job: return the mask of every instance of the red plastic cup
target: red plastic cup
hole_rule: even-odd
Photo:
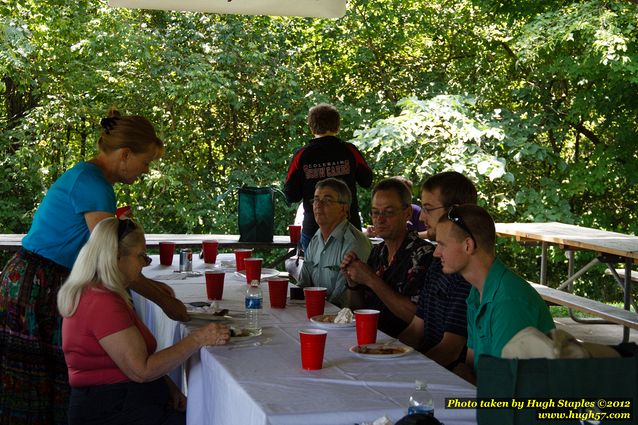
[[[248,284],[254,280],[261,281],[261,271],[263,259],[261,258],[255,258],[249,257],[244,260],[246,279]]]
[[[218,241],[212,240],[207,240],[202,242],[203,256],[205,263],[211,264],[215,263],[218,253]]]
[[[306,302],[306,307],[307,315],[308,319],[318,315],[322,315],[324,312],[325,303],[327,295],[327,288],[323,287],[307,287],[303,289]]]
[[[176,244],[173,242],[159,242],[160,258],[160,264],[163,265],[168,266],[172,265],[175,248]]]
[[[327,331],[318,329],[303,329],[299,331],[301,351],[301,360],[302,368],[308,370],[318,370],[322,368],[325,347],[325,343],[327,338]]]
[[[221,300],[223,295],[225,273],[221,271],[205,271],[206,286],[207,298],[210,300]]]
[[[378,310],[366,309],[354,310],[354,313],[356,326],[357,344],[359,345],[376,343],[377,331],[377,324],[380,311]]]
[[[268,280],[270,303],[271,308],[285,308],[286,304],[286,299],[288,291],[288,278],[272,278]]]
[[[288,226],[290,237],[290,242],[293,244],[298,244],[300,240],[301,234],[302,226],[298,225],[290,225]]]
[[[247,257],[248,258],[252,256],[253,249],[236,249],[234,250],[236,262],[236,271],[240,271],[245,270],[245,266],[244,261]]]
[[[124,206],[116,209],[116,217],[119,219],[131,210],[131,207],[129,206]]]

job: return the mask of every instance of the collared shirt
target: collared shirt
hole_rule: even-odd
[[[472,286],[459,274],[443,274],[440,258],[434,258],[429,267],[425,282],[419,296],[416,315],[424,321],[424,342],[420,350],[426,352],[441,342],[445,332],[452,333],[463,337],[467,337],[467,310],[466,299]]]
[[[468,339],[468,347],[474,349],[474,367],[477,368],[478,360],[481,355],[490,355],[496,357],[500,357],[503,348],[516,333],[525,328],[532,326],[545,333],[555,328],[554,322],[547,306],[538,293],[528,283],[505,266],[500,259],[496,258],[489,271],[483,287],[482,299],[477,289],[473,287],[467,299]]]
[[[419,293],[425,281],[425,276],[433,257],[434,244],[419,238],[417,232],[408,232],[399,249],[395,254],[391,263],[389,263],[387,246],[383,242],[374,246],[367,263],[383,281],[399,294],[411,297],[413,302],[417,302]],[[408,324],[392,313],[389,309],[370,288],[363,286],[363,301],[365,308],[380,310],[378,326],[381,331],[395,338],[406,328]]]
[[[371,251],[371,243],[365,235],[345,219],[331,233],[328,238],[324,241],[319,228],[311,240],[305,255],[303,264],[299,279],[299,285],[303,287],[310,286],[326,287],[328,291],[328,301],[340,307],[346,306],[345,276],[340,270],[340,265],[346,253],[353,250],[362,261],[366,261]]]

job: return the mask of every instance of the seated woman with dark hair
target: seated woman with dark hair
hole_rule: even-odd
[[[70,274],[58,293],[58,308],[63,318],[62,333],[62,347],[68,368],[71,391],[68,415],[70,425],[111,424],[185,424],[185,397],[166,374],[177,367],[203,346],[225,344],[229,338],[229,329],[223,325],[211,324],[196,330],[176,344],[157,352],[155,338],[134,311],[127,291],[128,283],[137,279],[150,260],[145,251],[145,240],[142,228],[131,220],[109,218],[100,222],[94,229],[88,241],[81,250]]]

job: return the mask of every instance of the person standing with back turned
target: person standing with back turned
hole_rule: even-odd
[[[319,227],[314,218],[312,202],[317,182],[329,177],[341,179],[347,184],[352,196],[352,202],[350,207],[349,220],[357,229],[361,230],[361,223],[357,198],[357,184],[368,189],[372,184],[373,172],[358,149],[352,144],[343,141],[337,137],[340,127],[340,114],[334,106],[322,103],[311,108],[308,114],[308,124],[314,137],[308,144],[296,151],[289,167],[284,187],[284,192],[289,202],[296,202],[303,201],[304,215],[301,238],[301,245],[305,252],[311,239]]]
[[[162,155],[164,148],[151,123],[142,116],[121,116],[118,111],[112,110],[107,118],[101,120],[101,133],[98,143],[99,152],[94,159],[80,162],[68,170],[50,187],[38,208],[29,231],[22,241],[22,249],[11,258],[0,275],[0,424],[65,424],[69,391],[67,370],[61,346],[61,316],[57,313],[56,299],[59,288],[68,276],[81,248],[88,239],[92,230],[101,220],[115,216],[116,202],[113,187],[115,183],[132,184],[139,177],[148,172],[150,163]],[[176,299],[168,286],[141,277],[130,284],[131,288],[161,306],[170,317],[176,320],[189,320],[184,304]]]

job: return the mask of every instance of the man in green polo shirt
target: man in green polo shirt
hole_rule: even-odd
[[[475,372],[480,355],[500,356],[503,348],[513,336],[526,327],[535,327],[545,334],[555,327],[553,320],[545,303],[535,290],[523,279],[507,268],[495,255],[495,225],[490,215],[482,207],[466,204],[459,206],[454,206],[442,216],[437,226],[437,247],[433,255],[440,258],[444,273],[459,273],[473,286],[467,299],[468,334],[468,351],[465,364],[458,365],[453,371],[471,382],[475,382]]]

